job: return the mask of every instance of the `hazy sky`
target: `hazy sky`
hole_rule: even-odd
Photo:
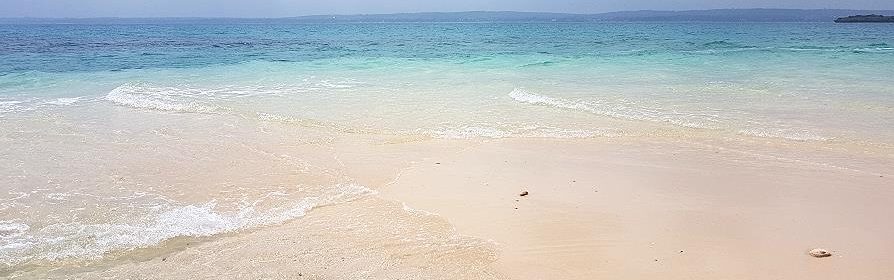
[[[894,0],[488,0],[294,0],[0,0],[0,17],[203,17],[281,17],[316,14],[347,14],[437,11],[502,10],[589,13],[626,10],[640,10],[644,9],[663,10],[710,9],[721,8],[833,8],[856,9],[894,9]]]

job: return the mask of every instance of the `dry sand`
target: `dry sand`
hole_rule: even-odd
[[[434,156],[404,171],[397,181],[383,189],[383,196],[402,201],[412,207],[441,214],[462,233],[493,240],[501,251],[495,268],[514,279],[893,279],[894,272],[889,253],[894,252],[894,206],[894,181],[888,176],[800,162],[788,162],[724,150],[695,149],[685,144],[649,145],[575,141],[508,140],[485,143],[455,154]],[[832,250],[833,257],[817,259],[807,253],[816,246]],[[524,197],[518,196],[523,190],[530,193]]]

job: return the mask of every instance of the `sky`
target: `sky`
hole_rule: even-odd
[[[834,8],[839,9],[894,9],[894,0],[321,0],[50,0],[0,0],[0,17],[282,17],[327,14],[352,14],[421,12],[471,11],[475,10],[591,13],[630,10],[681,10],[735,8],[791,8],[814,9]]]

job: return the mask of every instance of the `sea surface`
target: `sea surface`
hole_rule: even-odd
[[[0,277],[60,266],[88,266],[184,238],[208,238],[266,227],[298,219],[319,206],[344,204],[375,195],[375,188],[353,178],[334,155],[342,143],[354,141],[453,139],[460,141],[492,141],[503,138],[606,139],[613,141],[690,141],[712,147],[732,147],[747,152],[786,148],[784,158],[872,173],[880,171],[801,155],[798,151],[831,150],[842,156],[892,158],[894,147],[894,26],[879,24],[787,23],[381,23],[331,24],[167,24],[163,20],[155,24],[42,24],[0,25]]]

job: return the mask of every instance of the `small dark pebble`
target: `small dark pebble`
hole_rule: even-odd
[[[683,253],[685,251],[681,250],[680,253]]]
[[[438,165],[442,164],[439,162],[434,163],[437,165]]]
[[[655,263],[656,262],[660,261],[658,259],[654,259]]]
[[[524,191],[520,193],[520,194],[518,195],[523,197],[529,195],[529,192],[528,191]]]
[[[166,257],[164,257],[160,260],[165,261],[166,261]]]
[[[519,208],[517,207],[513,208],[516,210]]]

